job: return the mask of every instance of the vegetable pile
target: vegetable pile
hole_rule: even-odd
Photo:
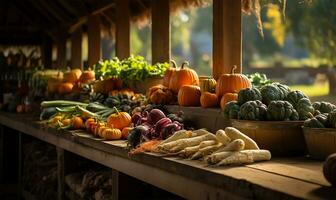
[[[336,106],[330,103],[326,102],[316,102],[312,105],[315,110],[316,115],[311,117],[305,121],[303,126],[305,127],[314,128],[336,128]]]

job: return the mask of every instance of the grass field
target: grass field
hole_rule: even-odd
[[[336,95],[329,95],[329,86],[328,84],[324,84],[322,85],[297,85],[291,86],[291,89],[294,90],[299,90],[304,92],[310,98],[312,102],[319,101],[325,101],[330,102],[336,104]]]

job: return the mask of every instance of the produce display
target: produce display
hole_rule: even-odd
[[[305,121],[303,125],[304,127],[313,128],[336,128],[336,106],[330,103],[326,102],[314,102],[312,106],[315,110],[315,116],[311,116],[307,119]]]

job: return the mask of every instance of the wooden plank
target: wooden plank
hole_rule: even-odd
[[[56,46],[57,44],[57,62],[58,68],[66,67],[66,37],[62,36],[60,36],[60,38],[58,40]]]
[[[83,68],[82,53],[82,29],[80,28],[78,29],[72,33],[71,40],[71,67],[74,68],[78,68],[82,69]]]
[[[171,51],[171,45],[170,40],[171,36],[170,13],[170,11],[169,0],[162,0],[160,1],[152,1],[152,63],[163,62],[168,62],[170,61]]]
[[[242,73],[241,64],[242,60],[241,56],[242,48],[242,40],[241,17],[241,1],[233,0],[213,0],[213,77],[217,80],[221,74],[226,73],[231,73],[231,69],[235,64],[237,67],[236,73]]]
[[[130,55],[130,10],[129,6],[130,0],[116,0],[116,56],[120,59],[128,58]]]
[[[102,53],[101,40],[101,29],[99,17],[96,15],[90,15],[88,19],[88,32],[87,30],[88,36],[88,62],[90,67],[97,63],[101,58]]]

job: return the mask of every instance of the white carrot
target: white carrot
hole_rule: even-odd
[[[215,165],[219,166],[233,164],[247,164],[252,163],[256,161],[270,160],[271,159],[271,155],[269,151],[265,150],[246,150],[242,151],[235,152]]]
[[[245,142],[241,139],[236,139],[234,140],[225,146],[223,146],[216,151],[215,153],[226,151],[239,151],[244,150],[245,144]]]
[[[204,129],[198,129],[200,130],[190,131],[184,130],[176,131],[173,135],[166,139],[167,140],[162,141],[160,145],[161,145],[174,141],[181,139],[195,137],[203,135],[210,133]]]
[[[228,151],[230,152],[221,152],[212,154],[205,159],[206,162],[210,164],[215,164],[232,155],[235,152]]]
[[[211,145],[212,146],[207,146],[201,149],[193,155],[192,156],[190,159],[193,160],[202,158],[212,153],[217,150],[218,150],[218,148],[222,145],[220,142],[219,144]]]
[[[179,155],[183,157],[188,157],[192,155],[198,151],[199,151],[200,147],[199,145],[195,146],[187,147],[186,148],[181,151],[180,151]]]
[[[228,145],[226,144],[230,143],[231,140],[227,135],[224,130],[219,129],[216,133],[216,137],[218,141],[222,143],[224,145]]]
[[[254,142],[251,138],[244,134],[240,132],[240,131],[233,127],[229,127],[225,128],[225,133],[228,134],[226,135],[232,139],[230,140],[241,139],[245,142],[245,149],[249,149],[254,150],[254,149],[258,150],[259,148],[255,141]]]
[[[199,147],[200,149],[208,146],[214,145],[218,143],[216,140],[208,140],[206,141],[202,141],[199,145]]]

